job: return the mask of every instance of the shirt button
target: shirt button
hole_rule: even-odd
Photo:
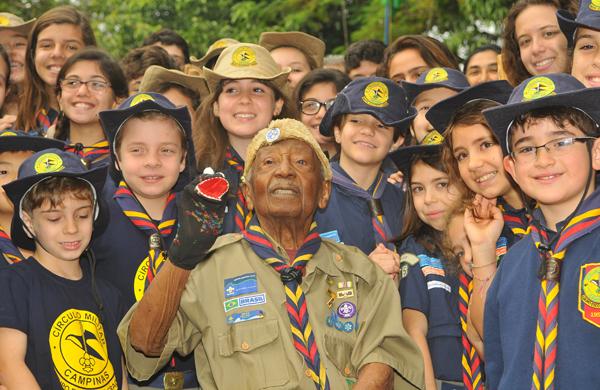
[[[245,341],[241,343],[241,348],[243,351],[247,351],[250,347],[250,345],[246,342]]]
[[[335,255],[335,260],[339,262],[342,261],[342,256],[338,254]]]
[[[312,377],[312,375],[310,369],[306,369],[305,371],[305,375],[310,378]]]
[[[348,376],[351,374],[351,371],[349,367],[345,367],[344,369],[344,373],[347,377]]]

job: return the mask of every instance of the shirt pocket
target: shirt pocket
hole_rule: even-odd
[[[329,360],[335,365],[339,372],[347,378],[352,378],[356,379],[357,375],[355,367],[351,364],[351,356],[353,349],[353,347],[346,338],[340,336],[331,331],[327,330],[324,334],[324,342],[325,352]]]
[[[227,389],[259,389],[284,385],[289,381],[288,364],[279,330],[278,320],[257,320],[233,325],[227,333],[218,336],[218,344],[220,360],[217,370],[221,371],[220,378],[215,376],[217,383],[222,383],[219,387]]]

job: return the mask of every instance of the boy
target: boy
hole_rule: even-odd
[[[323,236],[350,245],[358,246],[364,253],[370,254],[376,249],[384,255],[389,256],[393,247],[389,241],[400,234],[402,215],[401,208],[403,196],[401,187],[387,183],[388,173],[383,171],[382,166],[392,144],[405,137],[410,121],[416,114],[413,108],[408,106],[404,92],[397,84],[390,80],[377,77],[366,77],[352,81],[337,96],[333,105],[326,113],[320,125],[320,132],[325,136],[335,135],[335,139],[341,148],[339,160],[331,163],[334,174],[331,198],[326,209],[317,211],[316,217],[319,229]]]
[[[162,95],[154,93],[141,93],[130,97],[116,109],[100,112],[100,119],[111,148],[112,164],[110,185],[106,186],[102,198],[106,202],[111,224],[109,229],[93,242],[94,251],[99,259],[98,273],[116,285],[124,297],[124,302],[127,308],[139,301],[165,260],[164,252],[169,248],[175,234],[177,210],[175,202],[176,194],[189,180],[188,168],[194,167],[190,117],[185,107],[177,108]],[[159,387],[172,382],[182,383],[185,388],[198,388],[194,372],[193,356],[183,360],[176,356],[164,371],[143,386]]]
[[[600,351],[600,312],[598,303],[600,299],[600,256],[599,235],[600,192],[595,190],[595,170],[600,169],[600,142],[597,138],[600,115],[598,108],[599,89],[587,89],[572,76],[564,74],[548,74],[527,79],[516,88],[506,105],[484,111],[487,120],[505,148],[504,166],[526,195],[538,202],[527,235],[514,245],[504,257],[495,276],[484,267],[475,268],[472,277],[493,282],[487,293],[484,327],[487,385],[489,389],[555,388],[560,389],[594,389],[600,381],[600,374],[594,362]]]
[[[29,133],[17,131],[4,130],[0,132],[0,186],[8,183],[16,179],[19,168],[25,159],[37,152],[49,148],[53,148],[64,149],[64,144],[62,141],[33,136]],[[25,257],[23,251],[15,247],[10,238],[10,227],[13,214],[13,205],[7,197],[5,192],[0,188],[0,265],[7,264],[11,264],[23,260]]]
[[[345,73],[353,80],[359,77],[367,77],[374,76],[383,60],[384,52],[386,47],[384,43],[378,40],[368,39],[370,40],[362,40],[352,43],[348,48],[344,57]]]
[[[106,168],[90,170],[73,154],[56,149],[46,149],[26,159],[19,170],[19,179],[3,186],[16,208],[12,221],[13,240],[16,245],[33,251],[33,256],[17,264],[0,269],[0,293],[3,298],[0,302],[0,375],[3,385],[10,389],[45,389],[89,388],[104,389],[117,389],[124,385],[121,352],[115,330],[124,311],[118,291],[102,280],[94,277],[94,256],[87,250],[94,229],[100,225],[98,197],[106,176]],[[89,262],[81,261],[82,254]]]

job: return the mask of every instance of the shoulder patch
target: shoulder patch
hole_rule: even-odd
[[[400,277],[401,279],[405,278],[408,274],[409,268],[414,265],[419,263],[419,258],[415,255],[412,253],[403,253],[400,257]]]

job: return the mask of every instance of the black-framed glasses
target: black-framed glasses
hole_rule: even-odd
[[[521,163],[528,163],[532,162],[537,158],[538,150],[544,148],[550,155],[557,156],[569,151],[573,145],[577,142],[583,143],[591,140],[595,140],[597,138],[585,136],[587,137],[569,137],[551,140],[542,145],[536,146],[531,145],[521,146],[512,151],[511,154],[515,160]]]
[[[324,102],[314,99],[310,98],[300,102],[300,106],[301,112],[307,115],[316,115],[319,111],[321,107],[324,107],[326,111],[334,104],[335,99],[331,99]]]
[[[95,92],[103,92],[111,86],[111,84],[107,82],[99,80],[92,80],[84,81],[77,79],[62,79],[60,84],[63,89],[72,90],[78,90],[82,85],[86,85],[89,90]]]

